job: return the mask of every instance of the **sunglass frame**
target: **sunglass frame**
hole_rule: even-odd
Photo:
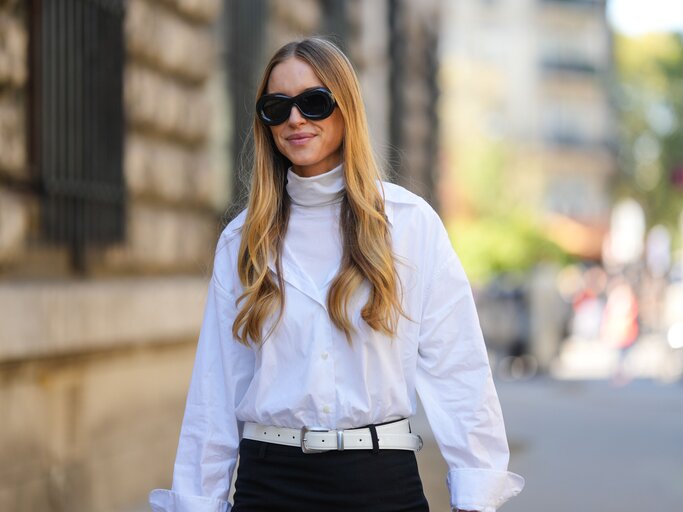
[[[282,94],[277,93],[264,95],[259,98],[256,105],[256,111],[257,115],[262,122],[270,127],[284,123],[288,119],[291,114],[291,107],[296,106],[302,116],[310,120],[318,121],[325,119],[331,115],[336,107],[337,103],[332,92],[323,86],[305,91],[296,96],[292,97]],[[329,106],[322,114],[311,114],[304,111],[299,103],[305,98],[313,94],[319,94],[323,94],[328,98]],[[266,102],[273,99],[280,100],[287,103],[287,108],[282,110],[287,113],[282,119],[278,118],[271,118],[265,113],[264,108]]]

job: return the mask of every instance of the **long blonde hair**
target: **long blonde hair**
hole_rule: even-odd
[[[385,176],[374,157],[370,144],[366,117],[357,77],[349,60],[337,46],[325,39],[314,37],[286,44],[276,52],[266,67],[256,95],[257,99],[265,93],[271,72],[276,65],[292,57],[305,61],[334,96],[345,124],[345,135],[342,144],[342,154],[345,185],[340,217],[343,245],[341,268],[331,283],[327,297],[329,315],[335,326],[344,332],[350,344],[353,325],[349,319],[348,302],[365,279],[370,285],[370,297],[361,310],[362,319],[371,327],[392,337],[396,335],[399,314],[405,316],[399,295],[400,279],[395,271],[390,231],[382,197],[378,188]],[[289,219],[290,199],[286,191],[286,175],[291,162],[278,151],[270,131],[255,115],[253,123],[254,150],[251,182],[238,256],[238,273],[244,292],[236,301],[244,303],[237,315],[232,328],[234,338],[247,346],[249,337],[258,346],[263,342],[261,332],[264,321],[279,305],[279,317],[265,338],[269,337],[282,317],[285,304],[285,285],[282,276],[281,251]],[[277,284],[269,271],[268,264],[271,253],[275,258]]]

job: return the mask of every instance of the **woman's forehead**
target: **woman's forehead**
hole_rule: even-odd
[[[308,89],[324,86],[318,78],[310,65],[301,59],[295,57],[291,57],[276,65],[271,71],[266,90],[266,94],[281,93],[290,96],[294,96]]]

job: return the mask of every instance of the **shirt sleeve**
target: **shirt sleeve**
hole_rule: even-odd
[[[470,284],[440,219],[438,241],[436,245],[437,266],[426,288],[420,328],[416,387],[437,442],[449,469],[447,479],[452,506],[460,509],[493,512],[509,498],[518,494],[524,487],[524,478],[507,470],[509,451],[500,404],[494,384]]]
[[[180,434],[174,467],[172,489],[153,489],[149,495],[149,502],[154,512],[228,512],[231,508],[228,498],[232,476],[236,464],[243,423],[236,419],[235,408],[243,396],[253,376],[254,356],[251,349],[235,341],[232,335],[232,326],[236,313],[236,307],[232,284],[221,282],[229,280],[221,276],[230,275],[228,250],[225,246],[216,252],[213,275],[209,283],[206,304]]]

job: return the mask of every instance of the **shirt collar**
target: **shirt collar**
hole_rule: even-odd
[[[389,192],[386,187],[383,186],[383,182],[378,180],[377,182],[379,189],[384,201],[384,206],[386,217],[388,222],[392,227],[394,224],[394,207],[393,203],[389,200],[387,200],[387,196]]]

